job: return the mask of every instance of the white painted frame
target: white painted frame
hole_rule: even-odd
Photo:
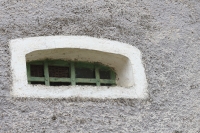
[[[68,98],[72,97],[93,98],[102,98],[100,99],[109,98],[141,98],[143,99],[148,97],[147,88],[147,82],[144,68],[142,63],[140,51],[135,47],[128,44],[123,43],[115,41],[84,36],[49,36],[45,37],[36,37],[15,39],[10,41],[11,61],[12,85],[12,89],[11,94],[15,97],[23,97],[46,98]],[[74,60],[96,62],[100,62],[104,64],[114,68],[117,74],[117,86],[112,87],[100,86],[99,87],[95,86],[54,86],[34,85],[28,84],[27,78],[26,61],[44,59],[47,58],[69,60]],[[64,56],[61,56],[61,50],[64,54]],[[45,51],[43,50],[47,50],[45,54],[41,54]]]

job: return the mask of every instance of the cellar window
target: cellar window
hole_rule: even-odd
[[[11,91],[11,95],[14,97],[50,98],[69,98],[73,97],[90,98],[102,98],[100,99],[109,98],[132,98],[130,99],[140,98],[144,99],[148,97],[147,85],[147,81],[142,61],[142,55],[139,49],[133,46],[135,43],[128,44],[120,42],[101,38],[97,38],[85,36],[43,36],[39,37],[21,38],[10,40],[9,47],[11,55],[10,61],[11,63],[11,76],[12,80]]]

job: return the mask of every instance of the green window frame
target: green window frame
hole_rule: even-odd
[[[35,61],[27,62],[27,73],[28,83],[31,84],[43,84],[47,86],[51,86],[70,85],[84,85],[103,86],[115,86],[116,84],[116,74],[113,69],[109,67],[99,63],[91,62],[82,62],[72,61],[54,60],[44,60],[40,61]],[[51,77],[51,72],[50,74],[49,68],[53,66],[54,67],[59,67],[63,70],[68,69],[68,77],[56,77]],[[36,76],[31,73],[35,70],[32,69],[33,66],[40,66],[40,73],[42,73],[42,76]],[[95,76],[87,78],[83,77],[87,75],[85,72],[88,70],[89,71],[93,71]],[[85,74],[81,75],[81,73],[80,74],[81,78],[77,77],[78,73],[80,69],[82,69],[86,71],[81,71]],[[67,70],[65,72],[67,76]]]

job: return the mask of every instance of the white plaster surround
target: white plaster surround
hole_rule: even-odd
[[[84,36],[48,36],[46,37],[36,37],[15,39],[10,41],[11,60],[12,80],[12,89],[11,94],[15,97],[23,97],[46,98],[68,98],[72,97],[93,98],[102,98],[100,99],[109,98],[141,98],[143,99],[148,97],[147,88],[147,82],[144,69],[141,58],[141,54],[139,50],[135,47],[128,44],[123,43],[115,41]],[[102,86],[99,87],[95,86],[56,86],[34,85],[28,84],[27,79],[26,61],[40,60],[42,59],[55,59],[83,61],[96,62],[100,62],[111,67],[115,70],[117,75],[116,80],[117,86],[110,87]]]

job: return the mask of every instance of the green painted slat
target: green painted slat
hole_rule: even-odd
[[[100,65],[98,66],[100,70],[110,70],[110,68],[105,66]]]
[[[106,83],[115,84],[115,80],[104,79],[100,79],[100,83]]]
[[[49,80],[51,82],[71,82],[71,79],[69,78],[56,78],[50,77]]]
[[[29,83],[31,81],[43,81],[44,83],[45,79],[44,77],[29,77],[28,79]]]
[[[97,66],[95,66],[95,71],[96,83],[97,86],[100,86],[100,80],[99,67]]]
[[[94,64],[85,62],[75,62],[75,67],[78,68],[89,68],[94,69]]]
[[[31,74],[30,69],[30,64],[29,63],[25,64],[27,65],[27,72],[28,84],[32,83],[29,81],[29,79],[31,76],[30,72]]]
[[[75,76],[75,67],[74,62],[72,62],[70,63],[71,77],[71,85],[76,85]]]
[[[60,60],[54,61],[50,60],[49,62],[48,60],[48,64],[52,66],[69,66],[71,64],[69,62]]]
[[[48,63],[50,67],[51,66],[60,66],[65,67],[69,67],[69,64],[62,64],[52,63]]]
[[[44,69],[45,81],[45,85],[49,86],[50,85],[49,78],[48,64],[48,62],[46,60],[44,63]]]
[[[32,62],[27,62],[28,64],[37,65],[43,65],[44,63],[44,61],[30,61]]]
[[[112,81],[113,80],[117,79],[116,78],[116,74],[112,71],[110,71]]]
[[[96,83],[96,79],[90,79],[80,78],[76,78],[76,82],[79,83]]]

